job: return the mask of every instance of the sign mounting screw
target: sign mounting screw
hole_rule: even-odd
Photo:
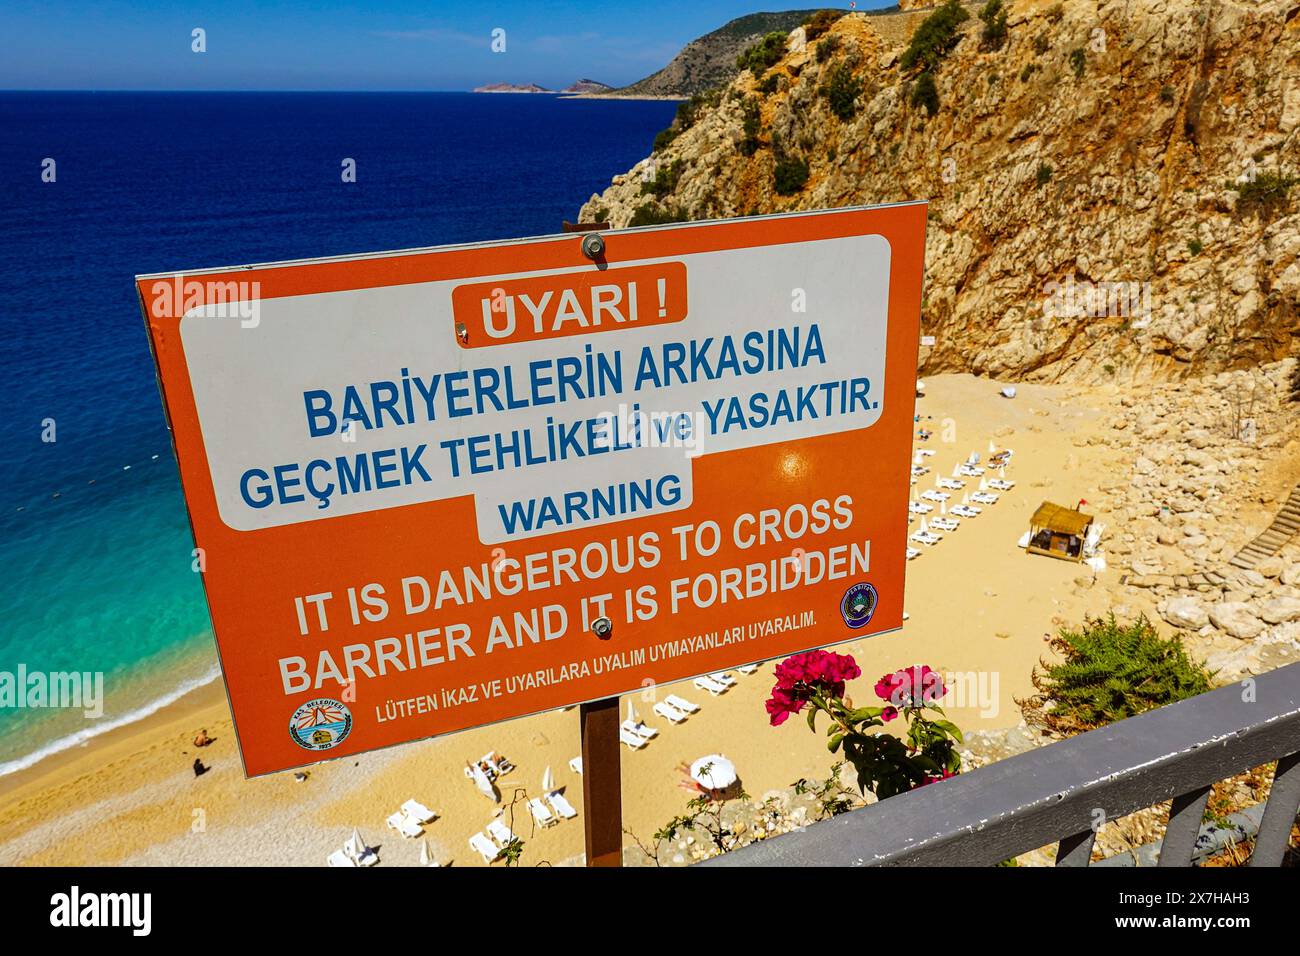
[[[466,326],[463,322],[457,322],[455,327],[458,340],[463,344],[468,344],[468,330]]]
[[[592,630],[599,640],[607,640],[611,637],[613,628],[613,621],[609,618],[603,616],[596,619],[592,625]]]
[[[605,240],[598,234],[593,232],[585,235],[582,240],[581,247],[583,254],[588,258],[594,261],[599,261],[604,257],[605,249]]]

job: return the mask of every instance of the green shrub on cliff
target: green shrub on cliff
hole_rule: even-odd
[[[848,64],[840,63],[829,71],[826,79],[821,88],[822,95],[826,97],[830,111],[841,121],[851,120],[857,110],[857,100],[863,89],[863,82],[855,77]]]
[[[1083,47],[1079,47],[1072,50],[1069,55],[1069,62],[1077,78],[1081,78],[1085,72],[1086,62],[1086,54]]]
[[[635,210],[628,224],[632,227],[648,225],[657,225],[675,223],[688,221],[688,215],[683,211],[671,208],[666,209],[661,207],[653,201],[647,201]]]
[[[780,60],[786,50],[787,34],[779,31],[775,31],[767,34],[760,40],[741,53],[737,58],[737,66],[742,70],[748,69],[757,77]]]
[[[1187,654],[1179,638],[1162,639],[1145,615],[1128,625],[1119,624],[1113,616],[1086,620],[1078,632],[1063,628],[1049,644],[1061,656],[1061,662],[1042,662],[1031,677],[1038,694],[1020,703],[1028,721],[1059,733],[1072,734],[1094,729],[1210,690],[1213,673]]]
[[[642,195],[652,195],[661,199],[675,188],[682,172],[683,164],[682,160],[678,159],[667,165],[661,165],[656,168],[654,177],[643,182],[641,189]]]
[[[812,14],[804,20],[805,37],[806,41],[813,41],[824,34],[845,15],[844,11],[833,9],[821,9]]]
[[[940,104],[936,83],[931,72],[927,71],[921,73],[917,78],[910,95],[910,102],[913,107],[924,107],[929,115],[933,116],[938,112]]]
[[[958,0],[945,0],[945,2],[926,18],[917,29],[909,45],[900,58],[900,66],[905,70],[916,68],[931,70],[937,67],[960,39],[960,26],[969,18],[969,14]]]
[[[792,195],[802,190],[810,175],[809,167],[803,158],[786,156],[779,159],[776,164],[774,171],[774,189],[780,195]]]
[[[741,105],[742,117],[742,128],[743,136],[738,146],[739,151],[744,155],[751,156],[756,152],[761,144],[759,138],[761,131],[761,112],[758,102],[752,97],[746,97]]]
[[[1253,178],[1242,184],[1231,183],[1227,184],[1228,188],[1237,191],[1239,195],[1237,206],[1238,212],[1253,212],[1262,217],[1272,218],[1273,214],[1286,210],[1289,206],[1289,191],[1300,179],[1287,176],[1275,171],[1256,172]]]
[[[989,49],[998,49],[1005,43],[1008,33],[1007,21],[1008,17],[1008,12],[1002,0],[988,0],[979,15],[983,25],[981,41],[984,46]]]
[[[841,48],[841,37],[837,34],[832,34],[827,36],[818,43],[816,49],[816,61],[820,64],[827,62]]]

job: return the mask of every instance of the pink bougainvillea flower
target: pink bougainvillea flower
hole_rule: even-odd
[[[947,691],[938,672],[925,665],[919,665],[885,675],[875,684],[875,692],[881,699],[889,702],[895,706],[919,706],[923,704],[933,704],[946,695]]]
[[[887,723],[895,719],[900,715],[897,709],[891,705],[887,705],[883,709],[881,716],[882,721]]]
[[[845,692],[846,681],[860,677],[861,670],[852,657],[822,650],[817,650],[795,655],[780,662],[775,668],[776,682],[771,697],[766,704],[773,727],[782,723],[793,713],[797,713],[814,694],[842,698]]]
[[[772,696],[765,704],[772,726],[779,726],[793,714],[798,713],[803,707],[805,702],[797,699],[780,688],[775,688]]]
[[[903,682],[902,671],[885,675],[876,683],[874,690],[878,697],[884,701],[892,701],[902,686]]]

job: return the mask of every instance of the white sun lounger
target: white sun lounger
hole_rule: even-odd
[[[911,560],[917,557],[922,553],[920,550],[911,548],[906,548],[906,556],[907,560]]]
[[[365,844],[351,837],[345,842],[342,852],[353,860],[355,865],[361,867],[367,867],[375,865],[378,861],[378,855],[374,849],[364,845]]]
[[[990,479],[987,483],[989,487],[999,491],[1008,491],[1015,487],[1015,481],[1010,481],[1002,479]]]
[[[699,711],[699,706],[678,696],[669,694],[665,697],[664,701],[669,705],[686,714],[692,714]]]
[[[653,739],[659,732],[657,728],[652,728],[640,721],[627,720],[621,725],[622,729],[634,734],[645,740]]]
[[[572,819],[577,817],[577,812],[560,792],[554,791],[546,795],[546,799],[554,810],[562,817],[566,819]]]
[[[951,532],[957,530],[959,526],[959,522],[957,519],[945,517],[935,517],[930,522],[930,526],[945,532]]]
[[[635,750],[643,748],[646,744],[646,740],[636,734],[631,732],[624,728],[620,728],[620,741],[625,744],[630,748]]]
[[[945,492],[933,490],[927,490],[921,494],[920,498],[936,503],[945,502],[950,499],[951,495]]]
[[[950,509],[951,513],[962,518],[971,518],[976,517],[981,513],[980,509],[968,505],[962,504],[954,507]]]
[[[653,706],[653,712],[675,724],[682,723],[688,716],[665,702],[660,701]]]
[[[909,503],[909,513],[916,514],[930,514],[933,510],[933,505],[928,504],[918,501],[913,501]]]
[[[738,669],[742,674],[751,675],[758,670],[758,664],[748,664],[739,667]]]
[[[970,495],[970,499],[981,504],[990,505],[996,504],[999,499],[998,495],[987,492],[977,492]]]
[[[491,820],[485,830],[497,843],[503,849],[516,839],[516,835],[513,832],[500,818]]]
[[[410,818],[418,823],[425,824],[429,823],[437,818],[436,812],[428,808],[413,798],[403,803],[400,809]]]
[[[720,683],[706,675],[694,679],[694,686],[698,688],[706,691],[715,696],[721,695],[729,689],[727,685]]]
[[[932,546],[942,541],[942,536],[933,534],[929,532],[923,532],[920,531],[913,533],[909,539],[928,546]]]
[[[985,474],[985,469],[981,467],[969,465],[963,465],[959,470],[959,474],[962,476],[975,478],[980,477]]]
[[[940,488],[954,490],[959,490],[965,487],[964,481],[953,478],[938,478],[935,485]]]
[[[930,469],[924,466],[918,465],[913,465],[911,468],[911,472],[914,477],[919,477],[928,473]]]
[[[415,838],[423,835],[423,829],[419,824],[412,820],[401,810],[387,817],[387,825],[407,838]]]
[[[343,850],[339,849],[330,854],[327,860],[327,866],[339,868],[356,868],[358,865],[356,861]]]
[[[499,853],[499,849],[488,836],[481,832],[473,835],[469,840],[469,845],[481,855],[485,862],[491,862],[495,860]]]
[[[539,798],[531,798],[528,803],[529,809],[535,821],[544,828],[558,823],[559,821],[546,805]]]
[[[925,457],[932,457],[936,454],[935,450],[931,449],[926,449],[917,449],[915,454]]]
[[[708,676],[717,682],[725,686],[730,687],[736,686],[737,682],[729,673],[721,672],[708,674]]]
[[[582,756],[577,756],[569,760],[568,764],[572,772],[581,775],[583,772]]]

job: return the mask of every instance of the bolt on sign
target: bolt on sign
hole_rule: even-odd
[[[604,253],[592,261],[574,235],[139,277],[137,281],[196,542],[205,553],[204,582],[246,772],[256,775],[587,701],[898,628],[902,619],[906,524],[926,206],[904,204],[606,232]]]

